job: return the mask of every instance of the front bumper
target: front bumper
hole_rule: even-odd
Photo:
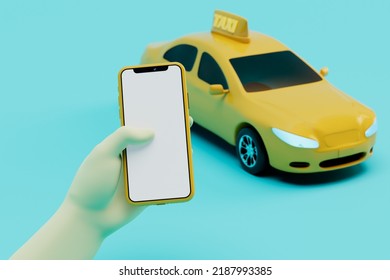
[[[367,138],[359,142],[330,149],[308,149],[292,147],[278,139],[274,139],[271,145],[266,145],[270,163],[271,166],[279,170],[294,173],[308,173],[321,172],[340,169],[358,164],[368,159],[372,155],[376,137],[376,135],[371,136],[373,137]]]

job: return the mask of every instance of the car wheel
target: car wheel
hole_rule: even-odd
[[[250,128],[243,128],[239,133],[236,140],[236,149],[237,155],[244,170],[254,175],[259,174],[265,173],[268,168],[268,156],[264,145],[260,137],[257,132]]]

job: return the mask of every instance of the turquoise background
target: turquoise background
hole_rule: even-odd
[[[385,0],[357,1],[280,1],[84,1],[21,1],[13,0],[0,3],[0,249],[0,259],[6,259],[30,237],[55,211],[63,199],[79,165],[92,148],[119,125],[117,99],[117,72],[121,67],[138,63],[143,50],[148,43],[172,40],[185,34],[210,30],[214,9],[223,9],[248,18],[250,28],[270,35],[285,43],[317,69],[328,65],[330,72],[328,78],[333,84],[376,111],[380,128],[374,157],[359,166],[336,172],[310,175],[294,175],[276,172],[266,177],[255,177],[243,172],[230,148],[196,128],[192,135],[193,142],[196,195],[190,203],[150,207],[137,219],[109,237],[96,255],[96,259],[390,259],[390,187],[389,111],[390,37],[390,2]]]

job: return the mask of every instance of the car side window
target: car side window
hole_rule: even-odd
[[[182,44],[175,46],[170,49],[165,53],[163,57],[167,60],[171,62],[177,62],[181,63],[184,67],[186,71],[191,71],[193,67],[196,58],[197,52],[197,48],[191,45],[185,44]]]
[[[206,82],[211,85],[214,84],[220,84],[222,85],[224,89],[228,89],[228,87],[226,79],[220,67],[216,61],[215,61],[211,55],[206,52],[205,51],[202,55],[198,71],[198,77],[202,80]]]

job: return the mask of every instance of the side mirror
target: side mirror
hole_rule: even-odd
[[[214,85],[210,85],[209,93],[212,95],[219,95],[228,93],[229,91],[228,89],[224,89],[222,85],[220,84],[212,84]]]
[[[328,67],[323,67],[322,69],[321,67],[320,73],[322,77],[323,77],[327,76],[329,71]]]

